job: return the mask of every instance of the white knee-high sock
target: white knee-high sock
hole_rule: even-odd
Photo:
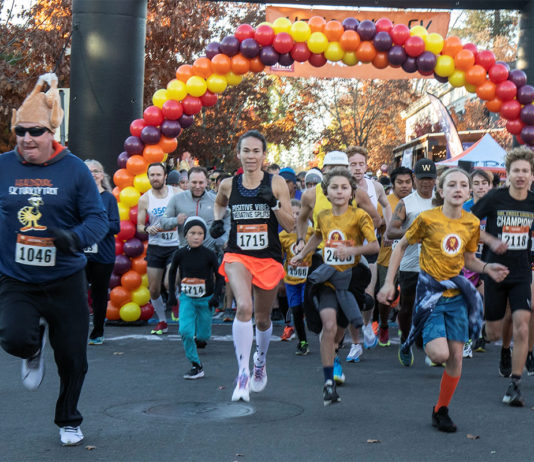
[[[233,322],[232,329],[233,340],[234,344],[236,357],[238,362],[239,374],[245,372],[248,376],[250,373],[250,368],[249,364],[251,347],[252,347],[253,335],[252,321],[243,322],[235,318]]]
[[[272,334],[272,323],[266,331],[260,331],[256,325],[256,353],[257,351],[256,359],[257,357],[256,366],[262,366],[265,364],[267,352],[269,347],[270,341]]]
[[[158,317],[159,322],[160,321],[166,321],[165,309],[165,305],[161,296],[154,300],[152,299],[151,298],[151,302]]]

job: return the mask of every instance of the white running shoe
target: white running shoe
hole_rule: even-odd
[[[360,344],[356,344],[352,343],[350,351],[346,358],[347,363],[348,362],[359,362],[360,360],[360,356],[362,355],[363,351],[362,347]]]
[[[236,401],[242,400],[249,403],[250,399],[249,392],[250,378],[248,374],[243,372],[237,377],[236,382],[237,382],[231,400],[235,402]]]
[[[260,366],[256,366],[257,357],[257,353],[254,353],[253,359],[254,365],[253,374],[252,379],[250,385],[250,390],[254,392],[260,392],[264,390],[266,386],[267,380],[266,365]]]
[[[378,343],[378,339],[373,330],[372,325],[370,322],[367,326],[363,325],[362,330],[364,334],[364,348],[369,349],[375,348]]]
[[[472,346],[472,340],[470,339],[464,344],[463,351],[463,358],[471,358],[473,357]]]
[[[66,426],[59,429],[61,444],[64,446],[75,446],[81,444],[84,438],[84,436],[81,430],[80,426],[73,427],[71,426]]]
[[[43,380],[45,367],[44,364],[44,359],[43,352],[46,341],[47,325],[43,318],[41,318],[40,323],[41,346],[38,352],[33,357],[22,360],[22,371],[21,369],[22,382],[25,388],[31,391],[37,390]]]

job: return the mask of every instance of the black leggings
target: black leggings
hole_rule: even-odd
[[[91,293],[93,313],[93,329],[90,335],[91,339],[104,336],[104,325],[107,306],[109,281],[114,267],[114,263],[103,263],[88,261],[86,267],[86,275],[88,283],[91,285]]]

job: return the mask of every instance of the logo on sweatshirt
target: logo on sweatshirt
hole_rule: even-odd
[[[442,248],[445,253],[450,256],[456,255],[460,251],[462,244],[460,237],[456,234],[448,234],[442,241]]]
[[[18,221],[24,226],[20,230],[21,232],[25,232],[33,230],[41,231],[47,229],[47,226],[39,225],[38,222],[41,219],[42,215],[39,208],[44,203],[40,195],[33,195],[28,198],[29,206],[25,206],[20,209],[17,214]]]

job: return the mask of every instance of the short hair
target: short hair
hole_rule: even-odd
[[[223,180],[227,178],[231,178],[233,176],[229,174],[230,173],[223,172],[216,178],[215,182],[220,184]]]
[[[367,160],[368,156],[368,152],[367,149],[361,146],[358,146],[354,145],[348,147],[345,152],[346,152],[348,158],[352,157],[353,155],[358,154],[363,155]]]
[[[525,146],[521,146],[513,149],[508,152],[505,158],[505,162],[506,172],[508,173],[510,172],[511,164],[516,161],[520,160],[524,160],[530,163],[531,168],[531,172],[534,172],[534,152],[530,148]]]
[[[257,139],[261,141],[264,153],[266,150],[267,152],[267,143],[265,138],[259,131],[255,130],[250,130],[241,135],[241,136],[238,141],[237,146],[237,151],[239,152],[241,147],[242,141],[247,138],[252,137]]]
[[[294,198],[290,200],[290,204],[291,206],[295,206],[300,208],[301,206],[301,201],[298,199],[294,199]]]
[[[195,166],[191,168],[190,168],[188,172],[187,171],[188,180],[191,176],[191,174],[196,173],[203,173],[206,177],[207,180],[209,176],[206,168],[204,167],[199,166]]]
[[[149,166],[147,168],[147,175],[152,167],[156,167],[157,166],[163,169],[165,176],[167,173],[167,172],[164,164],[160,162],[156,162],[149,164]]]
[[[411,169],[407,167],[403,166],[395,168],[392,172],[391,171],[390,177],[392,185],[394,186],[396,178],[400,175],[409,175],[412,179],[412,183],[413,181],[413,173]]]
[[[480,169],[475,169],[471,172],[470,176],[472,181],[473,181],[475,176],[479,176],[486,180],[490,186],[493,182],[493,174],[490,172]]]
[[[269,165],[268,164],[267,169],[273,169],[280,170],[281,168],[278,164],[274,163],[273,163]]]

